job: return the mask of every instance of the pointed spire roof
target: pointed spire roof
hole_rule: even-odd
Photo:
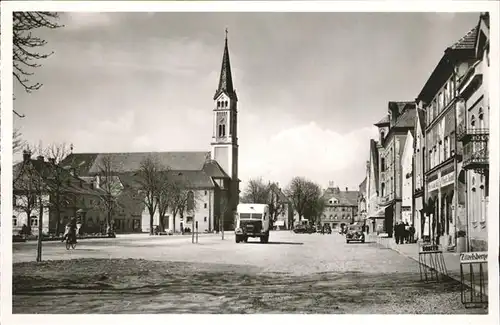
[[[233,86],[232,76],[230,63],[227,34],[227,28],[226,30],[225,45],[224,50],[220,76],[218,88],[214,96],[214,100],[222,93],[224,93],[232,99],[236,99],[236,93]]]

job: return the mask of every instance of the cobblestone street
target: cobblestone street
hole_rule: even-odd
[[[172,236],[168,237],[123,236],[110,240],[81,240],[74,251],[67,251],[62,243],[44,243],[44,261],[53,260],[37,266],[33,263],[36,245],[29,243],[14,244],[13,295],[13,313],[325,313],[487,313],[484,309],[464,309],[460,303],[459,283],[425,284],[420,282],[417,263],[391,250],[378,247],[373,243],[346,243],[342,235],[296,234],[288,232],[271,232],[269,244],[254,243],[236,244],[231,234],[226,234],[226,241],[215,235],[200,236],[198,245],[191,244],[191,237]]]

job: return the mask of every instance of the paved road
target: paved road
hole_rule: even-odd
[[[176,261],[246,265],[260,268],[264,272],[282,272],[297,275],[328,272],[361,272],[374,273],[397,272],[418,272],[418,265],[390,250],[376,248],[374,243],[354,243],[346,244],[344,237],[338,234],[325,235],[315,234],[295,234],[289,231],[271,232],[269,244],[262,244],[256,239],[249,239],[248,243],[235,244],[233,234],[226,234],[224,242],[218,235],[200,235],[198,244],[191,244],[191,236],[166,236],[150,237],[146,235],[140,236],[122,236],[115,239],[95,239],[79,241],[76,249],[67,251],[64,244],[59,242],[46,242],[43,247],[43,260],[52,260],[82,258],[138,258],[161,261]],[[13,262],[35,261],[36,243],[15,243],[13,249]]]
[[[191,236],[150,237],[146,235],[132,236],[121,236],[115,239],[81,240],[75,250],[67,251],[61,242],[44,243],[44,260],[62,260],[58,262],[35,265],[23,263],[35,260],[36,243],[13,243],[14,278],[13,313],[218,313],[461,313],[485,313],[485,309],[465,310],[460,304],[459,284],[424,284],[419,281],[418,263],[391,250],[378,247],[375,243],[346,243],[342,235],[300,234],[284,231],[271,232],[269,244],[261,244],[257,240],[236,244],[232,234],[227,234],[224,241],[217,235],[200,236],[198,244],[191,244]],[[69,260],[86,258],[73,263]],[[105,258],[104,262],[90,259]],[[123,307],[126,300],[127,308]]]

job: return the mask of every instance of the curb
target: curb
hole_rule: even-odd
[[[456,275],[445,274],[441,272],[440,271],[441,274],[466,286],[471,289],[477,293],[480,293],[481,289],[478,285],[474,285],[468,281],[466,280],[462,282],[460,277],[454,276]],[[420,264],[420,261],[416,258],[412,256],[406,254],[399,250],[399,249],[388,246],[388,247],[385,248],[388,248],[392,250],[405,257],[415,261]],[[379,242],[377,242],[378,245],[382,246],[386,247],[384,245]],[[487,297],[488,297],[488,293],[483,292],[483,294]],[[429,267],[426,263],[425,266]]]

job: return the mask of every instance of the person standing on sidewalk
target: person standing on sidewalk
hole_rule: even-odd
[[[409,242],[412,243],[414,242],[415,228],[412,223],[409,228]]]
[[[396,244],[399,244],[400,242],[400,226],[399,222],[397,222],[394,227],[394,232]]]

